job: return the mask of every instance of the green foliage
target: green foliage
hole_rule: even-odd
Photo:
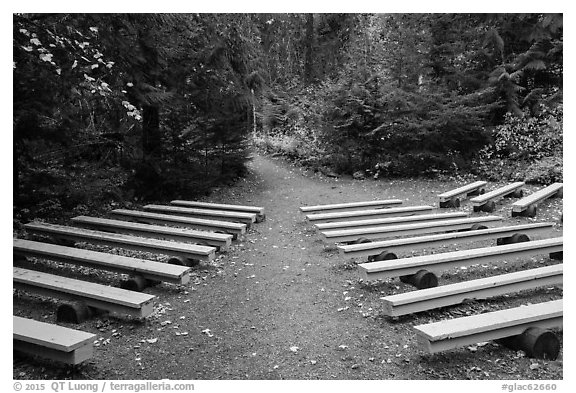
[[[255,61],[258,53],[249,16],[194,14],[21,14],[14,17],[14,199],[18,207],[30,211],[39,198],[52,199],[63,209],[87,204],[86,198],[74,196],[74,189],[63,185],[75,184],[76,189],[90,188],[90,183],[98,184],[98,175],[104,167],[123,180],[116,191],[121,199],[167,198],[173,195],[192,197],[221,182],[230,182],[243,174],[247,155],[246,136],[251,124],[254,94],[258,94],[260,82]],[[45,175],[62,172],[61,181],[48,184],[44,193],[29,192],[37,173]],[[84,165],[87,173],[79,179],[87,183],[71,182],[68,177],[76,163]]]
[[[524,174],[524,178],[527,183],[535,183],[548,185],[557,182],[563,182],[563,163],[562,156],[548,156],[536,161],[529,165]]]
[[[563,119],[563,110],[562,106],[550,109],[542,105],[537,116],[530,116],[526,112],[523,117],[518,117],[508,114],[505,119],[505,123],[495,128],[493,145],[485,150],[484,154],[486,158],[494,157],[525,160],[533,160],[557,154],[562,152],[563,133],[562,129]]]
[[[28,192],[46,200],[45,212],[55,211],[72,205],[85,206],[89,201],[66,186],[87,187],[67,177],[77,163],[90,173],[79,179],[97,184],[101,170],[117,171],[119,200],[138,198],[158,199],[178,195],[192,197],[195,192],[202,193],[219,182],[230,182],[244,174],[250,135],[257,145],[315,167],[327,167],[342,173],[369,171],[375,176],[431,176],[470,169],[471,162],[487,176],[547,181],[562,175],[557,166],[561,159],[562,133],[563,17],[559,14],[62,14],[15,14],[13,30],[14,116],[14,200],[23,209],[39,201],[29,197]],[[31,185],[44,175],[48,181],[41,194]]]
[[[478,160],[478,170],[480,174],[485,174],[496,180],[510,179],[536,183],[549,184],[556,181],[562,181],[563,133],[563,105],[552,108],[541,105],[537,116],[530,116],[527,109],[521,118],[508,114],[505,123],[496,127],[493,133],[493,142],[482,150]]]

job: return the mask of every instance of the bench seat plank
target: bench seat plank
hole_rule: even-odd
[[[456,251],[390,260],[381,261],[359,264],[358,266],[365,279],[372,280],[414,274],[423,269],[434,272],[440,271],[455,267],[468,266],[474,264],[504,260],[509,257],[515,257],[530,256],[547,253],[553,253],[563,251],[563,237],[556,237],[546,239],[512,244]]]
[[[92,307],[140,317],[145,317],[153,311],[153,304],[155,296],[147,294],[80,280],[73,279],[51,274],[21,268],[13,266],[13,283],[15,287],[25,290],[56,297],[81,301]]]
[[[431,353],[455,348],[465,345],[522,334],[528,327],[555,328],[561,328],[563,324],[563,303],[561,299],[552,301],[496,311],[492,312],[457,318],[420,325],[414,327],[419,342]]]
[[[528,224],[500,227],[471,231],[446,233],[415,237],[396,239],[359,244],[345,245],[339,245],[338,248],[342,254],[352,257],[370,256],[375,255],[385,250],[392,252],[409,251],[417,250],[432,246],[461,243],[511,236],[516,233],[533,234],[548,234],[554,227],[554,223],[535,223],[533,224]]]
[[[210,261],[214,259],[216,250],[214,247],[155,239],[138,237],[127,235],[104,232],[52,224],[42,223],[30,223],[23,225],[29,233],[54,237],[75,241],[83,241],[98,244],[119,247],[147,252],[161,253],[167,255],[194,259],[204,261]]]
[[[13,250],[15,254],[47,259],[84,266],[112,271],[125,274],[138,275],[147,279],[168,282],[176,284],[185,284],[189,282],[190,278],[190,267],[169,264],[94,251],[20,239],[13,239]]]
[[[373,219],[348,221],[343,221],[324,223],[320,223],[314,224],[317,229],[321,231],[340,229],[346,229],[358,227],[369,227],[389,225],[417,222],[453,219],[469,217],[467,212],[450,212],[449,213],[435,214],[426,214],[409,216],[393,217]]]
[[[485,181],[477,181],[449,191],[448,191],[438,195],[441,202],[447,201],[454,197],[473,192],[478,189],[483,187],[488,183]]]
[[[467,229],[471,228],[475,224],[488,224],[501,222],[502,217],[498,216],[484,216],[477,217],[437,221],[423,222],[412,224],[406,224],[394,226],[384,226],[364,228],[357,228],[342,230],[323,231],[321,234],[326,242],[338,242],[353,241],[359,238],[364,237],[372,240],[392,237],[396,236],[415,235],[430,233],[451,231]]]
[[[232,239],[232,235],[180,228],[176,228],[157,225],[128,222],[126,221],[84,216],[78,216],[71,219],[72,223],[76,225],[89,228],[109,230],[118,233],[178,241],[189,242],[194,242],[219,248],[221,251],[226,249],[231,245]]]
[[[367,207],[376,208],[389,207],[387,206],[402,204],[402,200],[396,199],[389,200],[383,200],[369,201],[355,202],[334,204],[324,205],[304,206],[300,207],[300,211],[304,213],[309,213],[325,211],[344,210],[350,211],[359,209],[362,210],[366,209]]]
[[[516,212],[520,212],[524,210],[530,206],[535,204],[556,194],[563,189],[563,183],[555,183],[535,192],[530,195],[523,198],[517,201],[512,204],[512,211]]]
[[[25,318],[13,316],[13,333],[14,349],[30,354],[45,357],[54,360],[62,361],[69,364],[78,364],[92,357],[93,353],[93,343],[96,338],[94,334],[78,330]]]
[[[130,221],[163,225],[171,225],[180,227],[198,229],[206,231],[220,231],[231,234],[236,238],[241,235],[245,234],[247,225],[242,223],[238,223],[226,221],[219,221],[174,215],[123,209],[114,209],[109,214],[115,218]]]
[[[312,223],[320,223],[334,221],[339,221],[351,219],[369,219],[377,217],[409,216],[417,214],[424,214],[428,213],[434,209],[432,206],[409,206],[405,207],[384,209],[375,209],[367,210],[349,211],[326,213],[309,214],[305,217]]]
[[[236,222],[240,222],[249,225],[256,222],[256,213],[238,212],[206,209],[202,209],[165,205],[160,205],[150,204],[143,207],[145,210],[157,212],[174,214],[193,217],[209,219],[222,220]]]
[[[512,193],[518,189],[524,186],[526,184],[523,182],[516,182],[511,184],[510,184],[470,199],[474,206],[480,206],[491,200],[506,196],[507,195]]]
[[[172,200],[170,204],[178,206],[200,208],[205,209],[209,209],[231,211],[238,211],[242,212],[255,213],[259,215],[264,215],[265,211],[264,207],[251,206],[247,206],[231,204],[223,204],[203,202],[196,201],[182,200]]]
[[[482,299],[539,287],[563,284],[563,263],[553,265],[467,281],[388,296],[382,299],[384,308],[383,314],[391,316],[399,316],[462,303],[466,299]]]

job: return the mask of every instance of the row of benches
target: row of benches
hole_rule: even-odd
[[[420,214],[420,207],[416,207],[412,216],[403,216],[411,207],[389,209],[385,218],[365,218],[370,215],[377,216],[377,211],[362,211],[356,216],[352,210],[346,213],[345,204],[339,204],[340,215],[325,213],[321,216],[322,206],[314,206],[314,213],[306,216],[319,229],[325,241],[349,244],[338,244],[341,254],[351,257],[368,257],[368,263],[358,264],[359,269],[365,280],[399,277],[403,282],[414,285],[421,290],[382,298],[385,315],[398,316],[458,304],[467,299],[481,299],[537,287],[562,284],[563,268],[561,264],[453,284],[439,287],[435,273],[446,269],[499,261],[506,258],[549,254],[552,259],[563,259],[563,237],[558,237],[529,241],[531,235],[549,235],[553,229],[553,223],[538,223],[490,228],[486,226],[502,221],[502,217],[488,216],[471,218],[460,212],[441,214]],[[528,328],[561,327],[561,313],[548,319],[548,313],[542,313],[541,318],[531,319],[531,326],[526,326],[526,314],[531,308],[523,308],[519,311],[511,311],[513,322],[509,321],[506,329],[502,328],[501,318],[505,313],[495,314],[490,324],[490,316],[447,323],[445,330],[442,321],[433,326],[422,325],[415,328],[418,338],[429,352],[435,352],[485,340],[477,338],[494,339],[518,335],[529,330],[531,343],[549,334],[543,330],[536,334]],[[496,246],[400,258],[396,254],[424,249],[428,247],[496,238]],[[481,193],[474,202],[478,207],[504,195],[516,193],[523,183],[516,183],[489,193]],[[554,346],[557,340],[549,340],[546,353],[541,353],[536,356],[554,356]],[[330,218],[330,222],[315,223],[317,217]],[[521,349],[533,351],[535,345],[525,345]],[[358,209],[363,203],[356,202],[353,209]],[[354,217],[360,217],[353,221],[340,221]],[[395,209],[399,211],[398,217],[393,217]],[[490,206],[481,210],[494,211]],[[391,237],[395,239],[374,241]],[[558,307],[550,307],[555,313]],[[533,204],[538,195],[530,200]]]
[[[147,209],[165,213],[135,211],[119,209],[110,213],[118,220],[81,216],[73,218],[72,223],[81,228],[35,222],[24,225],[28,234],[52,238],[62,245],[22,239],[13,239],[13,250],[16,264],[27,257],[32,257],[105,270],[131,276],[117,288],[14,266],[13,271],[14,288],[74,302],[60,306],[57,315],[73,322],[79,322],[94,310],[104,311],[144,318],[152,313],[155,296],[140,292],[144,287],[160,282],[187,284],[190,279],[190,266],[200,261],[214,260],[216,250],[224,250],[230,246],[233,238],[245,233],[247,226],[254,222],[262,221],[265,217],[264,208],[233,205],[211,204],[187,201],[171,201],[175,205],[180,205],[185,207],[148,205]],[[93,334],[14,316],[14,348],[23,352],[46,357],[71,364],[77,364],[92,356]],[[68,243],[84,242],[168,255],[170,259],[165,263],[71,247]],[[230,221],[216,221],[214,217]]]
[[[489,192],[485,192],[486,181],[477,181],[439,195],[439,205],[441,208],[452,207],[459,207],[462,200],[474,195],[478,195],[470,199],[474,211],[494,212],[497,201],[505,197],[521,198],[523,195],[522,187],[526,184],[523,182],[516,182],[499,188]],[[540,202],[551,197],[562,197],[563,193],[563,183],[554,183],[535,192],[528,196],[517,201],[512,204],[512,216],[523,216],[534,217],[537,211],[537,207]]]
[[[391,206],[401,204],[400,199],[369,201],[327,205],[305,206],[300,208],[301,212],[306,213],[309,220],[315,223],[330,222],[354,217],[367,219],[376,216],[381,217],[387,215],[394,216],[418,214],[423,214],[433,209],[429,206],[424,206],[390,209],[383,209]],[[470,200],[474,211],[494,212],[497,201],[505,197],[521,198],[523,194],[522,187],[526,184],[522,182],[515,182],[486,193],[487,181],[477,181],[443,193],[438,196],[440,208],[460,207],[461,201],[471,196],[476,196]],[[537,205],[544,200],[551,197],[562,197],[563,183],[554,183],[512,204],[512,216],[523,215],[531,217],[535,217]]]

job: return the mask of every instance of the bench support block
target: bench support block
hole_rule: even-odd
[[[447,201],[441,202],[439,202],[439,207],[442,208],[459,208],[461,203],[460,200],[460,198],[456,197],[454,197]]]
[[[535,217],[537,213],[537,206],[535,205],[529,205],[525,210],[521,211],[512,211],[512,217],[522,216],[529,217]]]
[[[508,237],[497,238],[496,244],[499,245],[505,245],[530,241],[530,239],[528,235],[521,233],[517,233],[513,235]]]
[[[199,265],[200,261],[195,259],[188,258],[177,256],[179,257],[173,257],[169,258],[168,263],[171,264],[175,265],[193,267]]]
[[[398,259],[396,258],[398,258],[396,254],[387,250],[383,250],[380,254],[374,255],[369,256],[368,259],[369,262]]]
[[[65,303],[60,305],[57,309],[56,318],[58,322],[62,322],[73,323],[78,324],[90,319],[95,315],[94,309],[88,306],[82,302],[74,302],[70,303]]]
[[[525,352],[528,357],[540,359],[554,360],[558,357],[560,349],[560,343],[558,338],[552,331],[536,327],[527,328],[522,334],[496,340],[497,343],[513,350],[521,350]]]
[[[558,260],[563,260],[563,251],[557,251],[559,252],[554,252],[549,254],[549,256],[551,259]]]
[[[121,282],[120,287],[123,289],[139,292],[142,292],[146,287],[150,286],[151,282],[145,278],[141,276],[135,276]]]
[[[417,273],[409,275],[400,276],[400,281],[404,283],[412,285],[419,289],[424,289],[428,288],[437,287],[438,283],[438,279],[436,275],[424,269],[417,271]]]

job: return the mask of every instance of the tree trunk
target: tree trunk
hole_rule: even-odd
[[[20,172],[19,163],[20,150],[16,143],[14,143],[13,156],[13,205],[18,205],[20,200],[20,196],[19,189],[20,191],[19,172]]]
[[[144,158],[156,157],[160,156],[161,148],[160,119],[158,106],[150,106],[148,105],[143,107],[143,118],[142,139],[142,143]]]
[[[314,62],[313,55],[314,33],[314,18],[313,14],[307,14],[306,21],[306,33],[305,44],[306,48],[304,74],[304,79],[306,84],[310,84],[312,82],[314,75]]]

